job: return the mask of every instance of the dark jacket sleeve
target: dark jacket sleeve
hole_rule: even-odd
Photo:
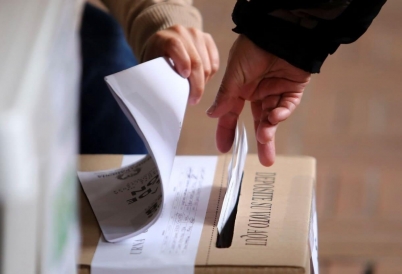
[[[386,0],[248,0],[238,0],[232,15],[233,20],[236,25],[234,29],[235,33],[243,34],[260,47],[274,54],[295,66],[313,73],[318,73],[327,56],[334,53],[340,44],[352,43],[360,37],[367,29],[382,7]]]

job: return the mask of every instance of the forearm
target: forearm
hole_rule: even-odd
[[[138,59],[142,61],[144,46],[150,36],[160,30],[165,29],[178,24],[187,27],[193,27],[198,29],[202,29],[202,21],[201,16],[197,9],[192,6],[192,0],[172,0],[168,1],[156,0],[102,0],[109,9],[112,15],[119,21],[123,28],[129,43]]]

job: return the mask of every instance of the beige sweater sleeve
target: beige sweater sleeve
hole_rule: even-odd
[[[123,28],[129,43],[132,48],[135,55],[139,61],[142,61],[144,46],[148,38],[157,31],[168,28],[174,25],[179,24],[188,27],[192,27],[202,29],[202,19],[198,10],[192,6],[192,0],[102,0],[114,17],[119,21]]]

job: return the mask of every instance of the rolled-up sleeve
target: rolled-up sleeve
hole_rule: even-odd
[[[136,57],[141,61],[145,43],[151,35],[160,30],[162,30],[178,24],[187,27],[193,27],[198,29],[202,29],[202,19],[199,12],[192,4],[192,0],[172,0],[168,1],[158,0],[102,0],[108,8],[113,16],[120,22],[125,32],[128,41]]]

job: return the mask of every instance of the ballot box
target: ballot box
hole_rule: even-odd
[[[230,156],[176,156],[169,185],[164,188],[166,192],[173,191],[172,200],[166,200],[159,220],[146,232],[121,242],[109,243],[103,238],[96,219],[83,191],[80,196],[81,231],[82,239],[81,254],[78,267],[81,274],[134,273],[318,273],[317,251],[317,222],[314,191],[316,174],[314,158],[302,156],[290,157],[278,156],[274,165],[270,167],[263,167],[259,162],[257,155],[249,154],[246,158],[240,191],[235,212],[232,217],[233,222],[226,235],[226,243],[221,245],[217,225],[228,183],[228,167],[230,163]],[[127,156],[117,155],[81,155],[79,159],[79,171],[92,171],[114,169],[127,163]]]

